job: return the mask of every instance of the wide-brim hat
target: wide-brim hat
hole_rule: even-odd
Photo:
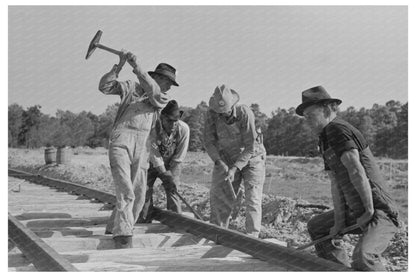
[[[154,71],[150,71],[147,73],[151,76],[155,75],[153,74],[158,74],[166,77],[171,81],[174,86],[179,86],[179,85],[176,81],[176,69],[172,66],[166,63],[160,63],[156,68]]]
[[[332,98],[322,86],[318,86],[311,88],[302,92],[302,104],[299,105],[296,109],[296,113],[301,116],[303,116],[303,113],[306,108],[312,105],[319,104],[326,104],[334,102],[338,104],[338,105],[342,103],[342,100],[334,98]]]
[[[164,109],[162,109],[161,114],[165,115],[167,117],[172,120],[179,120],[184,112],[179,109],[179,107],[177,102],[178,101],[172,100],[168,102]]]
[[[212,96],[209,101],[209,108],[216,112],[217,113],[225,113],[229,112],[232,108],[240,99],[239,94],[234,90],[228,87],[228,86],[224,84],[216,87]]]

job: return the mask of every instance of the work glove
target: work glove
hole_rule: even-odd
[[[162,181],[162,184],[166,190],[172,193],[176,192],[177,190],[177,186],[176,181],[171,172],[172,171],[167,170],[162,173],[159,173],[159,177]]]

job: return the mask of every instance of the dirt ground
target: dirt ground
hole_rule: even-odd
[[[322,161],[318,158],[303,158],[267,156],[266,180],[263,192],[263,212],[261,238],[275,238],[296,247],[310,241],[306,228],[306,224],[310,218],[325,211],[325,206],[332,207],[329,186],[329,182],[323,170]],[[52,177],[66,180],[104,191],[114,193],[112,179],[106,149],[77,148],[68,150],[69,163],[64,165],[45,165],[44,156],[44,149],[9,149],[8,158],[9,167],[20,169]],[[407,271],[408,265],[407,188],[407,161],[401,161],[379,160],[380,164],[393,197],[400,209],[402,223],[399,231],[383,255],[386,262],[386,266],[389,271]],[[203,216],[204,220],[209,220],[209,190],[212,167],[212,163],[205,153],[188,153],[182,172],[181,185],[178,189],[180,194]],[[245,232],[244,204],[231,222],[230,228]],[[353,246],[358,239],[357,235],[348,235],[343,237],[342,243],[351,257]],[[155,205],[164,208],[166,204],[166,198],[160,186],[156,186],[156,192],[154,196]],[[313,247],[303,250],[314,254]],[[323,207],[304,207],[311,204],[315,204]],[[183,204],[183,210],[187,210]]]

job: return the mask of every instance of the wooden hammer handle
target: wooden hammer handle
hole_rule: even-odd
[[[233,201],[235,201],[237,198],[236,194],[233,187],[232,183],[228,178],[226,181],[226,189],[229,190],[230,193]]]
[[[111,48],[98,43],[97,42],[96,47],[107,51],[120,56],[122,53],[122,52]]]

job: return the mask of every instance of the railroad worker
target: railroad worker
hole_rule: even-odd
[[[204,139],[206,151],[215,164],[212,175],[212,184],[210,190],[210,205],[211,209],[210,222],[223,227],[227,228],[234,203],[231,190],[228,182],[232,183],[234,194],[238,189],[244,179],[246,214],[246,233],[257,238],[260,232],[262,207],[261,206],[263,185],[265,178],[265,160],[266,152],[262,142],[261,134],[256,131],[254,114],[250,108],[242,104],[237,104],[240,98],[237,92],[225,85],[221,85],[216,87],[212,96],[209,101],[209,109],[206,115]]]
[[[139,223],[152,223],[153,193],[153,187],[157,178],[162,179],[162,185],[165,189],[167,201],[167,209],[177,213],[181,213],[181,203],[176,193],[181,171],[181,164],[184,160],[188,149],[190,133],[188,125],[180,119],[183,112],[179,110],[178,104],[175,100],[171,100],[161,112],[160,119],[156,123],[155,129],[157,138],[155,143],[153,144],[153,148],[150,167],[148,171],[146,198],[144,206],[139,218]],[[170,178],[173,178],[173,182],[169,182]]]
[[[390,240],[397,231],[398,223],[398,212],[391,197],[386,190],[383,178],[367,142],[360,131],[347,122],[337,117],[338,106],[342,101],[331,97],[322,86],[317,86],[302,92],[302,103],[295,109],[298,115],[305,117],[307,123],[319,137],[320,151],[324,158],[325,168],[328,172],[331,183],[331,187],[334,209],[313,218],[308,222],[308,232],[313,240],[329,235],[338,236],[343,229],[354,224],[358,224],[360,228],[349,233],[361,234],[352,256],[352,268],[356,270],[369,271],[381,271],[385,270],[380,258],[382,253],[387,247]],[[318,256],[349,266],[350,262],[344,249],[333,241],[329,240],[315,245]]]
[[[144,204],[145,198],[148,165],[152,139],[150,135],[152,127],[158,115],[159,110],[165,107],[169,100],[167,92],[172,86],[179,86],[175,80],[175,68],[165,63],[159,64],[154,71],[146,72],[140,67],[136,60],[136,56],[130,52],[121,51],[119,65],[114,65],[112,69],[101,78],[99,85],[99,90],[106,95],[120,95],[120,103],[110,136],[109,145],[109,157],[111,170],[114,181],[117,201],[114,214],[114,223],[111,219],[106,229],[107,233],[113,233],[116,248],[127,248],[132,247],[132,238],[134,225]],[[133,72],[139,80],[117,81],[118,75],[126,61],[132,66]]]

